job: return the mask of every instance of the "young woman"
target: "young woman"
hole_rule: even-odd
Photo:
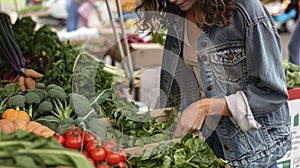
[[[182,112],[173,136],[180,136],[199,130],[207,137],[212,138],[215,144],[210,143],[212,148],[220,146],[222,151],[214,150],[217,155],[223,155],[228,160],[231,167],[250,168],[259,168],[277,167],[276,161],[283,156],[291,147],[291,140],[289,110],[287,102],[288,97],[282,61],[280,40],[271,17],[259,0],[145,0],[141,0],[141,4],[136,9],[139,19],[140,30],[155,31],[166,28],[168,32],[163,59],[161,77],[161,88],[163,92],[161,103],[165,106],[181,106]],[[194,75],[190,74],[182,64],[186,64]],[[215,130],[217,137],[211,132],[207,134],[209,129]],[[195,91],[195,83],[199,91]]]

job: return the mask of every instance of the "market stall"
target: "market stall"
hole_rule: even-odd
[[[173,127],[178,111],[176,107],[165,109],[150,109],[138,103],[142,98],[132,95],[126,95],[133,82],[134,87],[142,87],[147,81],[143,75],[147,74],[145,68],[155,70],[159,67],[163,49],[160,44],[150,44],[151,42],[140,44],[135,43],[127,44],[127,36],[122,25],[118,28],[112,25],[113,33],[106,33],[107,40],[117,39],[116,48],[121,59],[121,67],[108,64],[98,57],[86,50],[87,41],[96,36],[89,36],[84,42],[72,43],[64,40],[47,25],[36,28],[37,23],[29,17],[18,18],[15,23],[9,23],[7,18],[1,20],[1,51],[6,53],[6,57],[1,58],[1,67],[5,67],[0,73],[1,77],[0,90],[0,111],[1,115],[0,126],[0,160],[1,166],[18,166],[31,168],[38,167],[122,167],[142,167],[146,165],[150,167],[178,165],[209,167],[225,167],[227,162],[216,157],[211,149],[201,136],[192,134],[174,140],[172,136]],[[20,83],[20,77],[31,78],[30,82]],[[42,76],[37,77],[29,76],[26,70]],[[140,96],[148,94],[144,86]],[[157,54],[157,59],[150,58],[153,54]],[[124,39],[125,45],[119,42]],[[155,79],[159,78],[155,72]],[[97,37],[93,41],[97,43]],[[156,82],[154,87],[158,87]]]
[[[289,62],[288,60],[284,59],[283,61],[284,65],[286,78],[287,82],[288,91],[289,99],[288,104],[289,102],[289,106],[291,118],[291,122],[292,142],[292,150],[287,153],[283,158],[278,161],[278,166],[282,168],[286,168],[299,167],[300,163],[300,160],[299,155],[300,157],[299,142],[300,135],[299,128],[299,124],[300,92],[300,87],[299,83],[300,77],[300,71],[298,66]]]
[[[1,78],[0,85],[0,166],[19,166],[31,168],[38,167],[95,167],[99,168],[128,167],[156,167],[160,166],[169,167],[175,166],[192,167],[228,167],[227,161],[217,157],[200,134],[189,134],[183,137],[174,139],[172,135],[178,114],[178,107],[173,107],[161,109],[156,105],[159,94],[160,67],[163,53],[163,46],[155,40],[154,33],[150,39],[137,41],[127,44],[131,40],[141,36],[134,36],[121,24],[116,26],[113,20],[111,27],[86,29],[81,32],[75,32],[68,34],[54,32],[49,25],[44,25],[36,29],[36,22],[29,17],[24,17],[11,24],[11,29],[3,28],[0,37],[6,37],[0,51],[9,53],[5,59],[0,59],[0,66],[4,67],[0,73]],[[282,168],[296,167],[300,165],[299,142],[299,115],[300,93],[300,70],[284,60],[289,92],[289,101],[291,114],[293,138],[293,150],[277,163]],[[25,88],[20,85],[20,76],[27,78],[25,71],[29,69],[37,72],[40,76],[24,83]],[[94,43],[103,49],[98,56],[89,49],[88,43]],[[110,56],[114,61],[119,62],[121,66],[104,61],[104,56]],[[162,41],[166,36],[162,34]],[[132,86],[135,90],[130,92]],[[117,2],[116,6],[121,6]]]
[[[300,98],[300,89],[298,86],[297,88],[293,88],[288,90],[289,96],[289,105],[291,116],[291,122],[292,142],[292,150],[285,155],[285,157],[284,157],[278,161],[278,163],[279,167],[283,168],[287,168],[298,167],[300,166],[300,145],[299,147],[300,143],[299,137],[300,139],[299,120]]]

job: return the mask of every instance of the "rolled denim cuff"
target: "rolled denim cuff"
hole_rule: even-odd
[[[231,120],[236,126],[240,127],[241,130],[246,131],[256,130],[260,128],[261,126],[254,118],[254,117],[248,103],[247,99],[245,95],[242,91],[238,91],[237,93],[229,95],[230,96],[225,96],[225,99],[229,109],[232,115]]]

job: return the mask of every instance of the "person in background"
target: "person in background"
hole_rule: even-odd
[[[166,99],[161,99],[162,107],[175,106],[181,107],[181,113],[174,132],[174,137],[180,137],[199,130],[204,133],[205,138],[212,136],[220,140],[210,144],[217,156],[222,154],[232,168],[276,168],[278,159],[282,158],[291,148],[290,115],[288,104],[288,96],[282,59],[280,39],[271,16],[260,0],[142,0],[135,10],[139,18],[137,26],[143,31],[157,32],[162,29],[168,30],[162,63],[161,78],[161,86],[162,96]],[[189,97],[191,103],[182,107],[185,97],[190,96],[182,93],[186,89],[195,89],[195,93],[201,92],[194,97]],[[188,71],[183,68],[182,62],[189,66],[194,75],[187,79]],[[203,130],[207,124],[216,134],[206,135]],[[193,83],[197,83],[199,87],[191,87]],[[215,125],[209,125],[208,120]]]
[[[95,10],[97,15],[98,21],[102,22],[101,13],[98,9],[96,5],[94,0],[87,0],[83,2],[80,6],[78,10],[78,12],[80,16],[80,20],[81,26],[88,27],[88,18],[91,13],[92,10]]]
[[[296,21],[295,26],[290,36],[290,38],[288,44],[288,58],[289,62],[290,62],[299,66],[300,68],[300,18],[299,20],[300,12],[300,1],[298,0],[298,17]]]
[[[66,27],[66,31],[69,32],[77,30],[79,24],[80,16],[78,12],[78,11],[80,4],[79,4],[74,0],[67,0],[67,4],[66,5],[67,10]]]
[[[26,6],[30,5],[31,4],[31,0],[26,0],[25,2]]]

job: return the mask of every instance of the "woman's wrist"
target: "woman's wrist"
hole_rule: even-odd
[[[218,115],[231,116],[231,114],[228,108],[225,98],[206,98],[201,100],[200,101],[200,108],[204,108],[206,112],[206,115]]]

